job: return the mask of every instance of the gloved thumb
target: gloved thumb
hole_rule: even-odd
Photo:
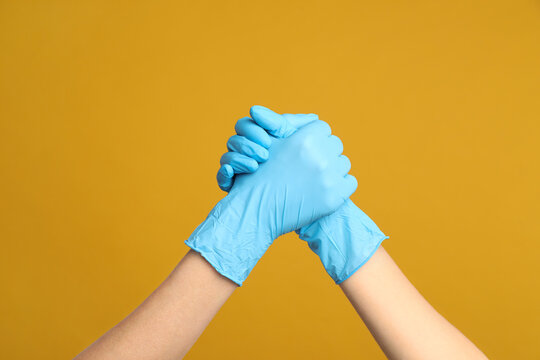
[[[296,130],[313,121],[319,118],[316,114],[279,114],[265,107],[259,105],[251,106],[250,113],[251,118],[260,126],[273,136],[280,138],[284,138],[293,134]]]

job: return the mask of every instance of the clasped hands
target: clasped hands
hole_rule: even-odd
[[[314,114],[278,114],[262,106],[253,106],[250,111],[250,117],[240,118],[235,127],[237,134],[231,137],[227,144],[228,152],[223,155],[217,177],[219,187],[229,193],[211,211],[204,222],[200,224],[186,241],[187,245],[199,253],[221,274],[241,286],[253,268],[276,238],[294,230],[319,257],[328,274],[338,284],[347,279],[371,257],[386,237],[369,217],[358,208],[349,198],[357,188],[357,180],[349,173],[352,164],[343,153],[343,145],[340,139],[331,133],[331,127]]]

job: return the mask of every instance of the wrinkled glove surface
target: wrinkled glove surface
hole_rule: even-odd
[[[206,219],[192,234],[186,242],[188,246],[198,252],[210,262],[218,272],[241,285],[257,262],[274,240],[281,235],[312,223],[318,219],[333,212],[344,203],[355,190],[357,185],[356,178],[347,174],[351,164],[341,155],[342,145],[338,138],[331,135],[331,129],[324,121],[314,120],[303,126],[285,138],[269,137],[268,160],[258,166],[257,171],[236,176],[234,185],[228,195],[215,206]]]
[[[366,214],[349,199],[333,213],[305,226],[296,228],[298,234],[320,258],[326,271],[335,282],[339,284],[348,278],[370,259],[383,241],[388,238]],[[246,118],[239,120],[235,128],[238,134],[229,139],[228,146],[229,152],[224,155],[221,160],[222,165],[217,176],[218,184],[224,191],[228,191],[241,177],[234,174],[250,173],[257,172],[259,167],[264,168],[263,162],[268,158],[264,151],[272,136],[285,137],[290,136],[307,123],[314,121],[319,118],[314,114],[287,114],[281,115],[260,106],[252,107],[251,114],[252,119]],[[348,162],[347,157],[341,156],[344,162]],[[351,167],[348,163],[347,173]],[[342,144],[339,152],[342,152]]]

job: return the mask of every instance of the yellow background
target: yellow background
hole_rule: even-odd
[[[493,359],[538,359],[540,242],[539,199],[540,69],[540,3],[536,1],[277,1],[2,1],[0,7],[0,276],[1,286],[0,357],[4,359],[70,359],[134,309],[171,271],[187,249],[183,242],[223,195],[214,181],[218,162],[237,119],[248,114],[250,105],[261,104],[282,112],[316,112],[341,136],[360,186],[352,199],[391,237],[384,245],[427,299]],[[316,257],[293,235],[277,240],[241,289],[230,299],[186,358],[191,359],[348,359],[352,358],[383,359],[381,352],[337,286],[329,279]]]

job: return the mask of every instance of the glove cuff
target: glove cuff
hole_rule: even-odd
[[[345,204],[333,213],[302,229],[298,232],[301,239],[307,241],[309,246],[319,257],[327,272],[336,284],[340,284],[353,274],[370,259],[379,247],[383,240],[388,238],[366,214],[355,205],[351,200],[347,200]]]
[[[219,273],[241,286],[258,261],[263,255],[272,242],[272,238],[258,229],[250,231],[251,226],[243,221],[243,217],[235,211],[229,211],[227,196],[214,207],[203,223],[200,224],[185,242],[187,246],[201,254]]]

